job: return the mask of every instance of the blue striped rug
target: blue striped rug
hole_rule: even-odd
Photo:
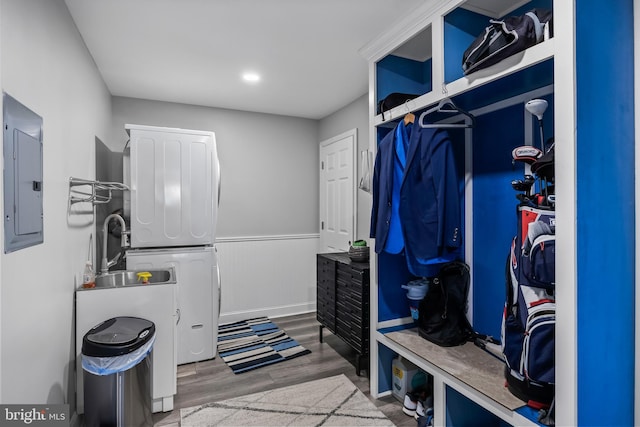
[[[237,374],[287,360],[310,353],[310,350],[304,348],[282,331],[268,317],[261,317],[219,325],[218,334],[218,353],[224,362]]]

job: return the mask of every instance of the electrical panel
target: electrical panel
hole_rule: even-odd
[[[42,128],[43,122],[42,118],[9,95],[4,92],[3,97],[3,137],[4,173],[4,233],[5,239],[4,252],[8,253],[44,242],[43,241],[43,187]]]

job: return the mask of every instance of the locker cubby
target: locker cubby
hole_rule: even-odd
[[[501,374],[502,364],[493,356],[470,343],[463,346],[445,348],[436,346],[423,339],[413,339],[413,335],[417,336],[417,331],[395,327],[383,329],[385,338],[377,342],[378,364],[378,393],[389,391],[393,386],[392,362],[398,355],[409,361],[426,373],[432,382],[434,417],[434,425],[458,426],[527,426],[536,427],[541,425],[538,421],[538,411],[520,404],[518,399],[511,395],[504,386]],[[471,360],[469,364],[464,363]]]
[[[489,427],[510,427],[511,425],[475,403],[450,387],[446,387],[446,399],[447,403],[446,410],[446,425],[454,425],[460,427],[474,427],[478,426]]]
[[[524,102],[518,102],[477,116],[473,133],[473,153],[471,167],[473,178],[471,221],[474,225],[471,231],[472,275],[473,291],[470,305],[473,309],[472,323],[477,331],[499,338],[505,297],[505,264],[513,236],[517,231],[516,208],[518,202],[516,198],[517,192],[510,186],[511,180],[522,179],[526,169],[522,163],[513,163],[511,153],[514,148],[530,143],[539,148],[539,131],[536,119],[525,113]],[[549,106],[544,115],[544,128],[547,137],[552,137],[554,128],[553,113],[553,94],[534,96],[525,92],[523,101],[533,98],[541,98],[547,100]],[[539,184],[535,188],[540,190]]]
[[[465,76],[462,69],[463,54],[475,38],[479,36],[489,24],[489,20],[521,15],[536,8],[545,9],[553,8],[553,0],[537,0],[514,2],[506,0],[488,3],[480,0],[459,1],[458,6],[443,5],[441,11],[432,5],[425,17],[403,22],[400,39],[408,39],[398,46],[387,51],[376,50],[373,44],[362,49],[364,54],[369,53],[373,61],[373,79],[374,103],[372,107],[375,126],[387,126],[388,122],[399,118],[409,111],[418,113],[445,97],[464,99],[470,97],[467,109],[491,103],[509,96],[509,89],[525,86],[543,86],[552,83],[554,46],[551,29],[544,41],[504,59],[498,63]],[[420,96],[381,115],[377,114],[378,102],[392,92],[411,93]],[[389,44],[395,39],[386,34],[380,38]]]
[[[378,255],[378,320],[382,322],[400,318],[404,318],[410,315],[409,302],[406,296],[406,291],[400,287],[412,280],[419,279],[409,271],[404,254],[391,254],[383,252]],[[450,129],[448,132],[455,161],[458,178],[458,191],[461,196],[465,194],[465,131],[461,129]],[[396,125],[398,121],[393,121],[377,128],[379,137],[378,142]],[[462,196],[460,202],[461,218],[464,218],[466,201]],[[464,240],[459,254],[464,254],[465,250]],[[465,233],[464,220],[461,225],[461,234]],[[418,126],[417,122],[414,126]]]
[[[431,92],[433,87],[432,78],[432,29],[429,25],[376,63],[376,85],[375,89],[376,105],[391,93],[403,93],[421,95]],[[412,103],[408,102],[406,108],[413,109]]]
[[[451,387],[445,387],[447,405],[446,406],[446,425],[461,427],[474,427],[478,426],[489,427],[511,427],[512,424],[502,419],[463,395]],[[538,411],[526,406],[515,411],[520,420],[513,425],[519,425],[524,421],[533,425],[544,426],[538,422]]]
[[[444,16],[444,80],[446,84],[465,77],[462,68],[462,60],[464,52],[479,35],[483,34],[491,19],[503,19],[509,16],[519,16],[534,9],[552,9],[552,0],[533,0],[526,2],[494,2],[493,7],[489,9],[475,1],[469,1],[452,10]],[[515,62],[521,54],[516,54],[501,66]],[[473,80],[475,72],[466,77]],[[486,74],[479,70],[479,75]]]

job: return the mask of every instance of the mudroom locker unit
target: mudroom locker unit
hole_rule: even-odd
[[[468,315],[476,331],[499,337],[505,294],[505,261],[516,226],[516,193],[510,186],[511,179],[523,178],[523,165],[512,163],[511,149],[526,144],[539,146],[538,122],[523,106],[534,97],[549,102],[543,115],[544,139],[555,139],[556,273],[556,425],[635,425],[640,419],[633,406],[638,397],[635,361],[636,326],[636,277],[635,160],[634,97],[634,28],[634,14],[633,1],[579,0],[484,1],[480,0],[429,0],[360,50],[369,63],[370,148],[375,153],[380,142],[411,111],[416,123],[467,124],[471,127],[448,127],[457,169],[462,218],[462,258],[470,265],[472,281]],[[370,325],[371,335],[371,393],[375,398],[391,393],[391,360],[399,354],[434,377],[434,425],[538,425],[537,414],[505,389],[499,361],[473,345],[442,349],[417,336],[402,285],[413,279],[404,256],[382,252],[371,257]],[[545,40],[494,65],[465,76],[461,67],[463,52],[493,19],[523,14],[535,8],[547,8],[553,11],[553,24],[545,32]],[[381,115],[376,111],[378,103],[390,93],[418,94]],[[474,116],[473,122],[463,114],[422,114],[430,111],[445,99]]]

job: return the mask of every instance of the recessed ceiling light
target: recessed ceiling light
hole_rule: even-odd
[[[242,75],[243,80],[250,83],[254,83],[260,81],[260,76],[256,73],[251,72],[247,72]]]

